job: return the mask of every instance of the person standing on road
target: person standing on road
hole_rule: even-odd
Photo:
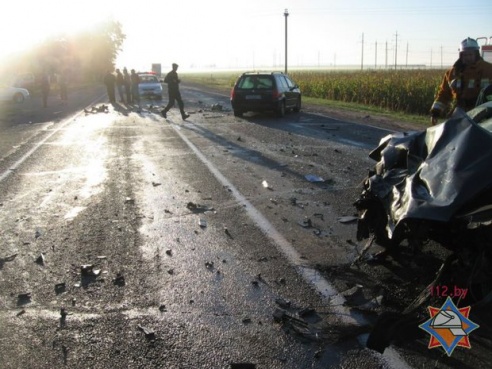
[[[60,97],[62,101],[62,102],[66,103],[66,102],[68,98],[68,72],[69,71],[65,70],[58,76],[58,81],[60,92]]]
[[[47,108],[48,97],[50,92],[50,84],[49,75],[46,73],[42,73],[40,77],[40,88],[42,97],[43,105],[44,108]]]
[[[134,69],[132,69],[131,72],[131,88],[132,102],[138,104],[139,107],[140,105],[140,101],[139,88],[140,78],[138,74],[136,73]]]
[[[431,125],[437,124],[437,120],[453,110],[451,105],[462,109],[468,111],[476,106],[477,99],[483,89],[492,83],[492,64],[485,62],[480,55],[480,47],[477,41],[469,37],[461,42],[460,49],[459,58],[452,67],[446,72],[436,95],[435,100],[430,110],[431,116]]]
[[[115,103],[115,83],[116,79],[113,73],[112,72],[108,70],[104,78],[104,83],[106,86],[108,96],[110,103]]]
[[[177,100],[183,121],[190,116],[184,112],[184,104],[182,100],[179,88],[180,81],[177,73],[178,65],[175,63],[172,64],[172,70],[165,76],[164,82],[168,84],[168,95],[169,101],[167,105],[161,112],[162,116],[167,119],[167,113],[174,105]]]
[[[126,102],[127,104],[131,104],[132,103],[131,92],[131,77],[126,67],[124,67],[123,72],[124,82],[124,86],[126,97]]]
[[[116,69],[116,86],[118,91],[119,97],[119,102],[124,103],[125,103],[124,92],[124,77],[120,70],[121,69]]]

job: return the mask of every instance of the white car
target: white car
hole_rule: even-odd
[[[158,100],[162,100],[162,87],[161,83],[157,77],[153,74],[149,73],[139,73],[140,80],[139,87],[139,95],[142,97],[147,97],[154,98]]]
[[[25,100],[30,98],[30,94],[28,90],[23,88],[15,87],[10,86],[5,84],[0,84],[0,101],[5,102],[23,103]]]

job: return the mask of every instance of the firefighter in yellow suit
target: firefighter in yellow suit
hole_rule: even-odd
[[[452,67],[445,74],[430,111],[431,115],[431,124],[436,125],[439,117],[446,117],[455,107],[468,111],[476,106],[477,99],[483,89],[492,83],[492,64],[484,61],[480,55],[480,47],[477,41],[471,38],[467,38],[461,42],[459,58]]]

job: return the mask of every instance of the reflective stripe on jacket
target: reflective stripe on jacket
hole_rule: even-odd
[[[431,108],[431,114],[435,112],[442,116],[451,108],[453,103],[457,106],[467,111],[475,107],[476,102],[481,90],[492,83],[492,64],[485,62],[480,58],[475,64],[466,66],[461,72],[454,66],[446,72],[436,95],[435,100]]]

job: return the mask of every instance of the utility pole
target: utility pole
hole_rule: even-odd
[[[443,67],[443,48],[441,44],[440,50],[441,54],[440,53],[441,59],[440,57],[441,61],[441,70]]]
[[[408,43],[407,41],[406,48],[406,66],[408,69],[408,54],[409,52]]]
[[[364,33],[362,33],[362,46],[361,61],[361,70],[363,70],[363,66],[364,54]]]
[[[375,43],[375,69],[377,69],[377,40]]]
[[[395,38],[395,71],[397,68],[397,57],[398,41],[398,34],[396,31]]]
[[[288,42],[287,44],[288,36],[288,32],[287,21],[289,14],[288,9],[285,9],[284,13],[285,21],[285,74],[287,74],[288,66],[288,46],[287,48]]]
[[[389,68],[388,67],[388,43],[386,40],[385,45],[385,69]]]

